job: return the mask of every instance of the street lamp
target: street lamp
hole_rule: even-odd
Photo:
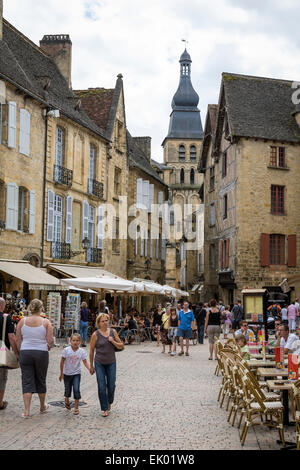
[[[90,241],[86,236],[82,241],[82,245],[84,250],[87,251],[90,247]]]

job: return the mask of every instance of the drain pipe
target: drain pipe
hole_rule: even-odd
[[[41,269],[43,267],[44,259],[44,250],[45,228],[45,216],[46,186],[46,181],[47,159],[47,148],[48,126],[48,113],[49,109],[46,108],[44,111],[45,115],[45,133],[44,154],[44,158],[43,179],[43,183],[42,204],[42,222],[41,243],[41,256],[40,265]]]

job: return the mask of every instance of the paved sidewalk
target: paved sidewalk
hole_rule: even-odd
[[[49,412],[43,415],[39,415],[39,399],[34,395],[32,403],[32,418],[22,419],[23,405],[21,390],[20,370],[10,371],[5,398],[9,403],[7,409],[0,412],[1,427],[0,440],[0,449],[52,450],[57,449],[83,449],[87,450],[108,449],[118,450],[149,449],[153,450],[168,449],[173,450],[220,449],[237,450],[241,449],[238,429],[227,422],[227,413],[224,408],[220,409],[217,399],[221,378],[214,375],[216,361],[208,361],[208,345],[196,345],[190,347],[190,357],[172,357],[162,353],[155,343],[146,342],[141,344],[127,346],[125,351],[117,354],[117,384],[115,400],[111,414],[108,418],[102,418],[97,393],[96,377],[90,375],[82,364],[81,399],[87,404],[80,407],[79,417],[63,408],[51,406]],[[244,450],[279,449],[277,431],[260,426],[249,430]],[[63,401],[64,385],[58,381],[60,359],[62,347],[55,347],[50,354],[50,363],[47,382],[48,386],[47,402]],[[295,431],[293,427],[285,433],[288,440],[295,441]]]

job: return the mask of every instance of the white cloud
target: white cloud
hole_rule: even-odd
[[[110,88],[114,86],[118,73],[123,73],[128,127],[132,135],[151,135],[153,154],[158,160],[162,160],[161,144],[168,130],[172,98],[178,86],[179,74],[179,58],[184,46],[180,39],[184,38],[190,41],[187,46],[192,58],[192,79],[194,87],[199,95],[202,120],[204,125],[207,103],[217,103],[222,71],[293,79],[299,79],[300,62],[297,5],[296,0],[281,1],[235,0],[215,0],[211,3],[204,0],[126,0],[49,0],[45,2],[37,0],[4,0],[4,17],[37,44],[44,34],[70,34],[73,44],[73,71],[72,82],[75,89],[99,86]]]

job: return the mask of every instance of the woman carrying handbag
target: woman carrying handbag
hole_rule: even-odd
[[[6,303],[4,299],[0,296],[0,335],[1,333],[0,342],[0,348],[1,352],[0,357],[0,410],[4,410],[7,406],[8,402],[3,400],[7,381],[8,373],[8,368],[18,368],[19,366],[17,361],[18,357],[18,352],[15,337],[14,330],[14,326],[11,319],[9,315],[3,313],[5,308]],[[10,347],[12,347],[15,356],[12,355],[14,354],[10,351]]]

